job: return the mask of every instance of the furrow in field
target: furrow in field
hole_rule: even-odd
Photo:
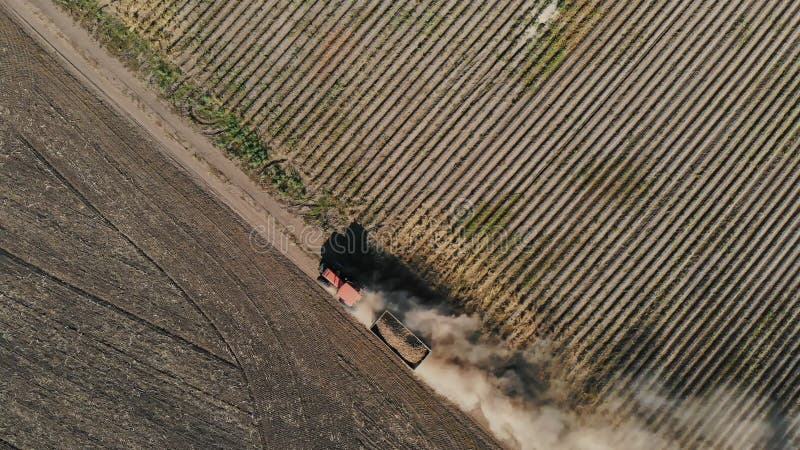
[[[323,83],[326,88],[313,96],[313,100],[294,113],[291,119],[305,130],[304,136],[297,136],[297,160],[302,163],[315,156],[313,151],[324,135],[344,130],[353,121],[352,117],[346,116],[352,111],[354,103],[363,101],[368,82],[373,80],[369,77],[382,66],[395,67],[398,56],[410,43],[417,31],[413,24],[419,23],[426,14],[437,14],[446,7],[441,4],[432,4],[419,2],[414,9],[397,8],[386,12],[388,20],[380,20],[381,28],[372,32],[366,36],[375,36],[374,32],[379,32],[376,42],[360,42],[357,48],[362,49],[359,54],[342,50],[326,56],[325,64],[328,70]],[[347,61],[356,66],[355,70],[348,70]],[[287,140],[294,137],[290,134],[282,137]],[[331,131],[331,127],[336,127],[336,131]],[[345,62],[338,63],[343,57]]]
[[[443,129],[449,134],[450,141],[441,142],[446,136],[439,138],[434,145],[438,154],[446,152],[448,148],[459,149],[460,154],[454,154],[451,159],[458,161],[460,169],[456,171],[443,170],[427,172],[419,186],[427,186],[424,197],[412,196],[404,197],[416,200],[412,206],[404,208],[398,208],[391,202],[378,203],[374,201],[369,205],[368,209],[378,209],[372,216],[379,217],[385,211],[392,211],[397,213],[408,210],[414,211],[422,204],[435,204],[435,200],[431,200],[430,195],[448,193],[455,196],[461,191],[456,184],[460,181],[470,180],[475,172],[462,175],[464,170],[469,169],[473,171],[486,165],[478,160],[489,155],[476,150],[477,143],[491,140],[492,136],[486,137],[489,129],[499,126],[505,118],[509,116],[508,110],[512,107],[508,98],[519,89],[515,83],[507,82],[498,84],[489,95],[483,94],[481,100],[495,102],[485,104],[487,106],[491,105],[489,113],[481,114],[485,108],[483,104],[476,106],[472,105],[475,100],[470,101],[469,105],[473,115],[466,119],[462,116],[457,118],[463,125],[454,124]],[[432,174],[440,175],[438,183],[431,185],[427,180],[427,176]],[[519,58],[524,55],[520,53],[510,59],[515,63],[508,67],[518,67]],[[443,181],[450,181],[454,183],[452,189],[441,189]],[[453,174],[457,175],[451,179],[446,176]],[[472,146],[468,144],[477,140]],[[435,210],[430,214],[436,214]],[[520,51],[526,50],[522,47]],[[485,118],[480,118],[483,114]]]
[[[324,120],[303,120],[324,105],[330,106],[335,103],[339,96],[351,99],[353,94],[352,81],[365,70],[367,64],[388,41],[387,27],[402,11],[400,3],[386,3],[380,2],[360,12],[355,26],[343,27],[336,35],[329,38],[321,48],[322,51],[313,62],[313,66],[300,78],[292,89],[297,94],[286,99],[283,104],[277,105],[272,117],[255,117],[255,121],[277,139],[285,139],[287,146],[292,154],[302,154],[304,146],[299,144],[315,131]],[[340,106],[335,109],[347,109]]]
[[[197,44],[202,38],[203,30],[214,29],[210,26],[216,18],[220,17],[219,13],[226,6],[227,2],[198,2],[196,7],[185,17],[178,30],[176,30],[175,36],[166,48],[167,52],[175,57],[173,62],[178,63],[180,55],[184,55],[192,53],[190,47]]]
[[[324,20],[309,37],[315,37],[306,41],[302,48],[295,48],[292,52],[293,58],[299,61],[297,68],[287,72],[280,82],[274,81],[253,95],[256,100],[247,108],[253,108],[245,114],[249,123],[256,124],[269,137],[268,141],[275,142],[276,133],[268,126],[262,125],[261,116],[266,115],[274,115],[281,105],[289,105],[292,101],[287,101],[287,97],[298,90],[303,91],[310,87],[298,83],[314,67],[321,56],[326,53],[334,50],[331,46],[333,42],[337,42],[343,37],[343,33],[356,21],[368,6],[357,7],[352,3],[349,8],[337,8],[328,12],[328,16]],[[331,14],[338,15],[331,20]]]
[[[674,102],[673,107],[681,105],[684,111],[678,114],[674,111],[661,112],[660,117],[673,119],[683,117],[690,112],[689,111],[687,103]],[[613,185],[614,179],[620,171],[626,168],[623,164],[621,167],[612,166],[610,170],[614,171],[608,176],[609,180],[605,182],[605,186]],[[704,77],[695,81],[705,80],[706,90],[711,83],[712,83],[713,77]],[[629,132],[623,132],[611,133],[610,136],[619,136],[615,139],[618,141]],[[663,122],[662,125],[651,125],[650,127],[651,133],[655,133],[663,127]],[[685,87],[685,86],[676,84],[674,77],[672,82],[665,84],[671,88],[675,88],[676,86]],[[652,108],[648,112],[651,114],[659,112],[658,108]],[[652,138],[646,135],[642,139],[646,142],[651,142]],[[685,96],[689,92],[693,91],[689,89],[683,90]],[[662,158],[662,165],[670,160]],[[726,67],[726,65],[716,65],[720,69]],[[627,124],[629,130],[633,122]],[[664,98],[660,97],[659,99],[663,104]],[[694,89],[694,91],[702,92],[702,90]],[[680,72],[685,77],[686,72]],[[689,122],[684,119],[681,119],[682,122]],[[705,48],[714,48],[712,45]],[[671,146],[665,146],[668,148],[675,148]],[[590,204],[592,202],[587,201],[586,204]],[[547,221],[541,221],[544,223],[550,223]],[[558,238],[553,241],[559,242]],[[679,123],[677,120],[672,123]],[[603,187],[597,190],[602,191]],[[650,169],[656,173],[656,170]],[[654,168],[658,169],[659,165]],[[676,166],[680,167],[683,165],[678,165]],[[575,214],[579,216],[581,214]],[[672,98],[668,96],[667,98]]]
[[[265,77],[269,78],[270,70],[274,69],[273,59],[277,48],[281,46],[284,39],[302,20],[312,13],[313,5],[306,3],[298,5],[287,3],[280,11],[278,16],[271,19],[261,36],[254,48],[248,48],[239,60],[230,62],[227,68],[211,87],[216,91],[223,104],[237,104],[244,98],[249,97],[252,91]],[[238,68],[244,69],[240,72]]]
[[[259,51],[264,54],[259,60],[259,69],[243,77],[241,81],[235,84],[232,93],[230,85],[224,87],[228,93],[226,99],[226,104],[244,111],[243,116],[247,125],[257,128],[252,122],[252,115],[257,113],[267,99],[263,92],[272,86],[277,84],[290,75],[290,68],[302,50],[298,42],[302,42],[307,30],[312,29],[321,21],[325,20],[328,15],[335,12],[324,5],[315,4],[298,17],[294,16],[287,17],[282,26],[285,31],[280,31],[277,35],[263,42],[262,47]],[[248,66],[253,65],[253,61],[243,64],[242,68],[246,71]]]
[[[678,146],[671,144],[667,147],[672,148],[683,148],[686,146],[682,145]],[[629,227],[623,224],[622,226],[615,226],[615,228],[628,229],[629,229]],[[675,164],[676,167],[681,167],[686,166],[689,164],[682,163],[680,164]],[[632,215],[634,217],[641,217],[641,214],[637,213]],[[612,242],[616,241],[616,239],[605,239],[608,241]]]
[[[435,101],[419,113],[423,116],[415,120],[410,128],[400,135],[403,130],[400,126],[382,148],[373,152],[383,151],[384,155],[376,154],[359,177],[359,181],[350,185],[350,195],[359,192],[378,192],[371,204],[384,203],[384,196],[394,194],[403,190],[394,188],[399,185],[409,187],[404,191],[411,196],[414,186],[407,186],[407,182],[412,173],[418,175],[417,182],[424,183],[428,170],[422,163],[438,155],[425,151],[431,134],[441,129],[445,120],[465,105],[465,101],[473,92],[487,88],[489,82],[502,84],[502,79],[497,79],[501,74],[503,65],[500,61],[531,24],[524,19],[534,20],[537,9],[530,8],[519,12],[512,8],[503,8],[509,12],[498,27],[486,26],[498,30],[492,38],[486,42],[465,62],[457,77],[450,77],[450,83],[443,87],[439,84],[433,89]],[[380,172],[390,167],[399,167],[392,176],[379,176]],[[523,24],[515,26],[518,21]],[[370,211],[368,206],[364,212]]]
[[[435,185],[421,198],[417,198],[412,206],[412,210],[419,207],[420,202],[430,200],[429,196],[435,194],[442,195],[445,190],[440,189],[439,185]],[[459,148],[470,148],[470,155],[474,155],[473,158],[483,158],[492,153],[475,151],[475,147],[467,147],[462,141],[458,141],[454,144],[449,144]],[[464,137],[477,135],[481,137],[485,136],[489,132],[485,129],[475,131],[454,133],[454,136],[459,136]],[[470,159],[462,162],[464,162],[463,167],[468,168],[473,172],[478,167],[482,167],[483,163]],[[474,178],[474,173],[468,173],[465,177],[460,170],[457,172],[458,178],[453,182],[457,183],[461,180],[466,180]],[[473,123],[478,123],[488,127],[491,123],[495,127],[495,120],[474,120]],[[459,193],[459,189],[456,185],[449,193],[450,198]],[[491,141],[494,137],[490,136],[482,140],[485,142]],[[437,174],[450,173],[446,171],[436,171]],[[446,207],[450,202],[442,202]],[[500,95],[502,99],[508,95]],[[432,210],[431,206],[425,210]],[[492,93],[491,98],[497,95]],[[448,181],[443,178],[439,181]],[[437,212],[434,209],[432,213]],[[424,238],[421,242],[425,242]],[[440,200],[436,197],[435,200]]]
[[[482,212],[476,217],[471,217],[469,221],[464,224],[467,229],[471,228],[480,229],[484,226],[487,220],[505,220],[506,215],[502,211],[498,211],[500,204],[496,205],[490,201],[486,201],[485,209],[489,212],[484,212],[479,209],[476,213]],[[523,161],[530,161],[526,164],[529,168],[526,170],[529,172],[538,170],[542,170],[547,167],[557,166],[562,164],[559,159],[542,162],[535,160],[531,161],[528,156],[521,156],[516,155],[512,156],[506,156],[506,159],[522,161],[519,164]],[[503,144],[512,148],[523,149],[530,149],[535,148],[528,143],[519,145],[519,138],[534,136],[542,137],[541,131],[531,131],[523,132],[524,128],[514,131],[514,138],[517,142],[510,145],[506,144],[508,140],[502,139]],[[572,112],[561,112],[559,108],[551,106],[548,110],[548,114],[556,114],[560,113],[569,116]],[[585,98],[585,94],[578,93],[565,96],[568,98],[576,98],[580,99]],[[535,176],[528,174],[524,179],[532,181],[541,177],[541,173]],[[538,122],[543,126],[553,119],[546,117]],[[593,105],[602,105],[607,102],[595,100],[591,100]],[[602,70],[596,70],[591,72],[599,75],[605,72]],[[645,65],[635,64],[631,64],[632,67],[646,67]],[[547,156],[547,152],[535,152],[542,156]],[[588,89],[587,83],[578,84]],[[511,233],[515,232],[514,228],[507,227]],[[555,157],[558,157],[558,153],[553,152]],[[509,205],[503,204],[503,207],[508,208]],[[514,206],[517,202],[513,202],[510,206]],[[479,256],[482,260],[485,255]],[[578,104],[572,107],[577,108]],[[609,67],[614,67],[610,63]],[[531,194],[526,194],[527,198]],[[589,71],[581,71],[584,73]]]
[[[358,160],[370,150],[358,139],[375,128],[374,122],[385,117],[378,113],[378,108],[387,109],[387,99],[399,95],[399,81],[405,79],[411,71],[425,69],[426,65],[435,64],[434,58],[437,52],[443,48],[445,42],[450,42],[454,37],[464,30],[463,25],[470,17],[475,15],[480,4],[448,4],[448,9],[435,13],[435,24],[427,30],[422,21],[415,21],[401,48],[389,55],[391,59],[386,63],[377,65],[374,71],[365,74],[364,82],[369,83],[370,89],[349,111],[343,111],[337,121],[330,125],[314,146],[315,157],[304,162],[311,165],[309,178],[316,181],[326,169],[332,168],[347,169],[342,166],[346,158],[352,161]],[[345,130],[336,139],[331,136],[353,110],[359,112],[350,122]]]
[[[208,63],[201,71],[202,78],[196,84],[206,86],[213,91],[219,81],[227,74],[234,70],[232,62],[240,60],[243,54],[250,50],[254,46],[256,41],[268,31],[264,25],[269,22],[279,10],[278,5],[278,0],[272,0],[271,2],[261,3],[256,3],[258,6],[246,20],[246,22],[233,33],[229,30],[228,36],[223,47],[216,52],[210,59]]]
[[[270,97],[265,93],[275,86],[282,85],[301,63],[306,47],[313,45],[314,36],[310,31],[322,25],[327,18],[336,12],[335,5],[320,5],[310,10],[308,14],[289,31],[289,35],[280,40],[280,44],[274,46],[267,59],[276,71],[267,73],[268,83],[263,79],[258,79],[244,95],[233,95],[226,105],[235,110],[247,105],[252,101],[257,103]],[[245,124],[251,126],[252,118],[245,115]],[[233,89],[238,90],[243,86],[235,85]]]
[[[760,198],[760,196],[753,196],[748,200],[752,202],[756,199]],[[671,287],[670,291],[675,292],[679,292],[679,290],[673,289]],[[747,191],[741,191],[740,190],[739,195],[743,195]],[[707,265],[704,267],[708,268],[712,266],[713,265]],[[670,252],[668,253],[664,253],[667,254],[671,254],[675,252]],[[668,207],[666,209],[668,210],[673,209]],[[752,135],[749,139],[753,139]],[[653,235],[654,237],[659,235]],[[752,184],[752,180],[750,180],[751,182]],[[662,282],[659,283],[663,283],[663,280]],[[669,283],[666,284],[669,285]],[[752,141],[751,144],[752,146]],[[656,265],[658,264],[657,262]]]
[[[198,86],[206,86],[211,78],[216,76],[221,54],[233,46],[238,45],[238,40],[247,36],[249,32],[245,32],[247,26],[264,20],[259,14],[268,11],[261,2],[255,1],[251,2],[240,2],[236,10],[229,15],[227,22],[220,25],[210,35],[211,39],[207,41],[195,52],[193,66],[184,74],[192,79],[193,83]],[[213,70],[209,68],[216,64]]]
[[[459,74],[468,70],[471,64],[482,52],[492,36],[482,32],[478,27],[486,26],[490,29],[502,29],[501,24],[507,23],[511,16],[502,15],[513,11],[509,4],[500,3],[486,8],[485,16],[475,18],[473,22],[462,27],[466,32],[453,37],[458,40],[451,43],[443,42],[443,46],[470,49],[462,53],[455,53],[445,56],[437,54],[434,59],[443,61],[443,65],[427,67],[428,78],[424,78],[420,75],[409,74],[413,82],[405,83],[401,80],[397,83],[398,88],[408,88],[403,92],[399,90],[397,100],[387,102],[387,122],[392,126],[380,127],[373,127],[370,133],[363,138],[369,140],[358,145],[370,149],[359,169],[330,174],[331,178],[323,179],[322,183],[343,187],[333,191],[347,198],[358,194],[360,185],[370,180],[387,179],[390,172],[386,169],[391,166],[395,172],[402,171],[408,160],[403,161],[402,156],[419,155],[418,151],[415,147],[410,154],[398,149],[393,140],[396,136],[420,123],[419,115],[425,113],[425,104],[432,104],[427,109],[432,108],[444,93],[451,90],[453,85],[460,78]],[[490,55],[484,55],[484,59],[492,60]],[[375,188],[367,188],[365,192],[371,192]]]

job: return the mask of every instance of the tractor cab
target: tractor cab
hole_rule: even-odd
[[[337,267],[332,267],[322,262],[320,265],[320,275],[318,279],[321,283],[331,286],[336,289],[336,293],[340,301],[348,307],[352,307],[357,303],[361,296],[360,289],[343,275],[341,269]]]

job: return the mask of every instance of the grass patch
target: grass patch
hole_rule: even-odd
[[[736,36],[737,42],[740,48],[744,48],[752,36],[754,31],[751,22],[747,18],[745,14],[740,14],[734,22],[731,32]]]
[[[511,218],[510,210],[515,206],[522,196],[521,192],[505,195],[494,201],[484,202],[480,203],[460,220],[459,224],[463,229],[464,236],[467,238],[478,237],[491,237],[496,235],[507,225]]]
[[[598,158],[594,164],[584,166],[580,171],[576,172],[576,179],[580,183],[585,193],[583,199],[587,198],[598,193],[608,201],[620,204],[626,204],[642,201],[650,195],[652,187],[656,184],[658,175],[645,176],[651,172],[653,167],[651,163],[638,163],[629,159],[627,151],[616,155],[610,155],[604,158]],[[620,170],[615,174],[611,173],[616,170]]]
[[[602,15],[602,10],[591,0],[559,0],[557,8],[557,17],[547,25],[543,32],[538,36],[528,50],[522,68],[516,75],[525,86],[527,91],[536,90],[538,86],[558,69],[564,60],[590,31]],[[584,17],[580,17],[588,7],[588,12]]]
[[[305,218],[310,221],[320,224],[325,229],[336,229],[340,224],[340,217],[347,217],[347,212],[344,206],[339,199],[327,191],[323,191],[316,199],[316,202],[309,207],[309,211],[305,214]]]
[[[413,18],[414,12],[413,8],[401,8],[399,12],[393,17],[391,22],[392,27],[397,28],[408,22]]]
[[[246,125],[239,116],[228,110],[209,94],[204,92],[185,79],[179,68],[170,62],[146,40],[120,19],[109,13],[95,0],[56,0],[57,4],[68,12],[102,45],[128,68],[143,76],[149,83],[158,87],[161,94],[179,110],[193,112],[202,117],[203,125],[214,124],[213,143],[239,161],[246,170],[263,184],[270,186],[287,197],[298,200],[305,199],[307,195],[306,189],[298,172],[290,168],[281,166],[279,162],[270,159],[272,151],[253,129]]]

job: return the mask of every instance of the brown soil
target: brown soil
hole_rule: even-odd
[[[0,443],[21,448],[148,447],[266,447],[271,448],[354,447],[472,448],[497,447],[493,439],[465,415],[420,384],[381,342],[346,314],[333,299],[274,247],[253,247],[250,237],[253,228],[163,155],[166,151],[144,129],[123,117],[37,46],[4,6],[0,9],[0,275]]]

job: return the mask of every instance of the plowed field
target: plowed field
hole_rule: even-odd
[[[0,10],[0,369],[0,444],[24,448],[220,448],[264,447],[269,448],[373,447],[388,448],[494,448],[497,444],[469,418],[419,383],[405,365],[365,329],[347,316],[330,296],[276,250],[250,247],[248,226],[164,156],[153,139],[86,88],[22,31],[3,6]]]

